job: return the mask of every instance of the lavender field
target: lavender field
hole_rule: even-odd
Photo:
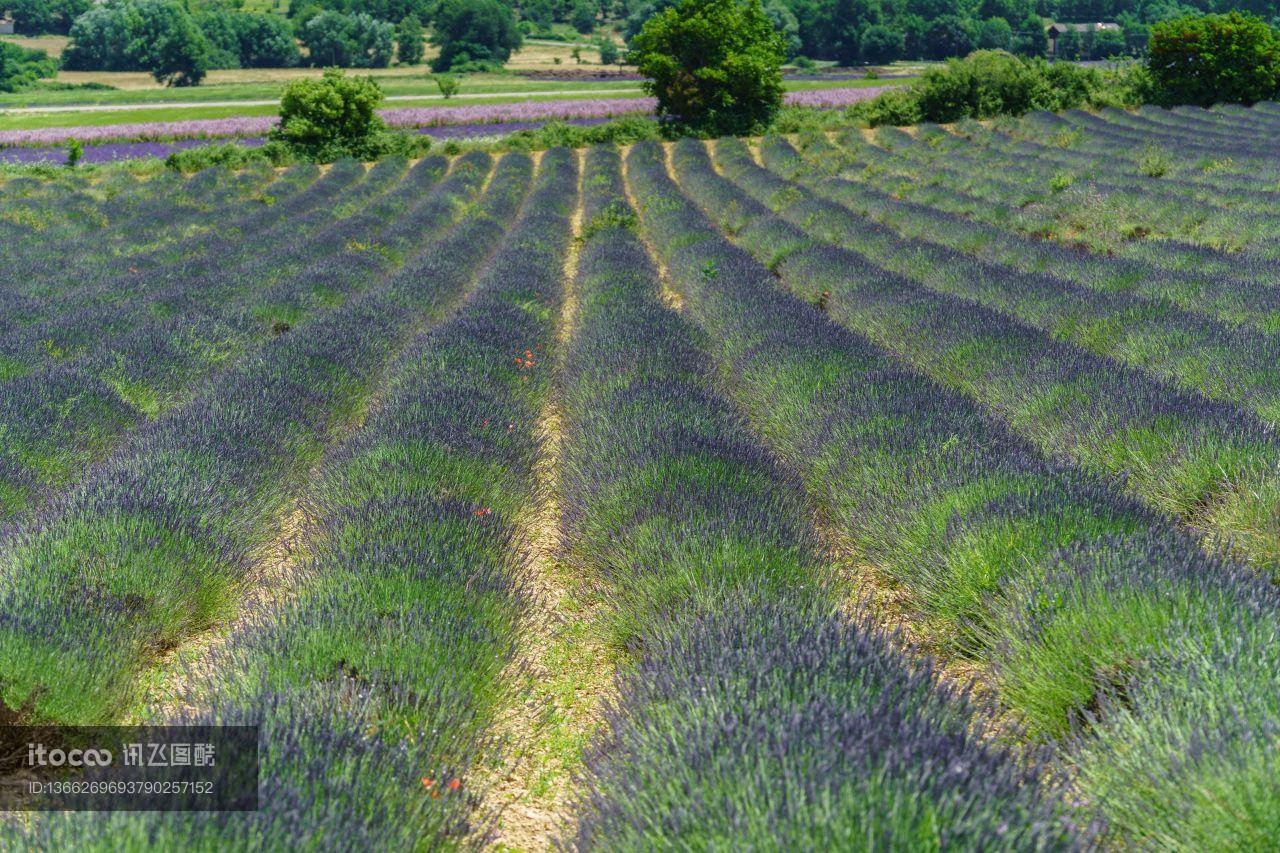
[[[59,163],[65,161],[65,145],[73,139],[84,144],[84,163],[98,163],[166,156],[176,150],[195,147],[214,141],[233,141],[258,146],[278,123],[276,116],[235,116],[221,119],[198,119],[9,130],[0,130],[0,163]],[[652,115],[657,101],[648,97],[621,97],[617,98],[576,98],[564,100],[432,107],[392,107],[378,111],[388,126],[446,139],[494,135],[538,127],[553,120],[579,124],[596,123],[628,115]],[[875,97],[891,87],[859,87],[792,91],[784,94],[787,105],[820,109],[840,109]]]
[[[1279,105],[1035,115],[991,123],[546,151],[142,177],[122,169],[3,179],[0,191],[0,629],[0,726],[155,722],[259,725],[259,809],[249,812],[53,812],[0,821],[0,848],[54,850],[466,849],[701,850],[1268,850],[1280,835],[1280,225]]]

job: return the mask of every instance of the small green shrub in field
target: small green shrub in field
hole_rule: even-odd
[[[607,37],[602,37],[598,43],[598,47],[600,54],[600,60],[602,65],[611,65],[617,63],[620,54],[619,49],[615,42],[611,39]]]
[[[1139,172],[1146,177],[1158,178],[1168,174],[1173,165],[1171,156],[1158,146],[1148,143],[1144,147],[1138,161]]]
[[[908,89],[893,89],[865,104],[856,106],[849,111],[864,119],[872,126],[902,126],[916,124],[924,119],[918,97]]]
[[[441,94],[446,100],[451,98],[458,94],[461,86],[461,79],[455,75],[447,74],[434,74],[433,78]]]
[[[555,147],[584,147],[597,144],[627,145],[642,140],[659,138],[659,125],[651,119],[640,116],[628,116],[599,125],[583,127],[559,121],[550,122],[537,129],[518,131],[503,139],[502,147],[515,150],[537,150]]]
[[[1050,139],[1051,144],[1062,149],[1068,149],[1073,148],[1078,145],[1082,137],[1083,133],[1081,129],[1077,128],[1070,130],[1061,130],[1054,134]]]

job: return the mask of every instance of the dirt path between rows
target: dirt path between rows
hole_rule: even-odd
[[[612,691],[615,660],[596,629],[600,604],[588,582],[563,559],[560,470],[563,439],[563,416],[554,384],[535,427],[542,449],[536,472],[535,509],[521,520],[521,541],[525,542],[518,569],[536,599],[519,636],[517,654],[507,671],[516,700],[495,726],[496,733],[514,746],[515,760],[506,763],[487,794],[485,807],[499,813],[494,849],[544,850],[573,833],[573,784],[586,746],[601,724],[603,704]],[[556,349],[550,362],[556,377],[562,371],[576,324],[578,301],[575,283],[583,218],[583,153],[579,151],[578,191],[570,244],[564,267],[565,293],[556,332]]]

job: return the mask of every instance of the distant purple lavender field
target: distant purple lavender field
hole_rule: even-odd
[[[258,147],[266,141],[263,136],[221,140],[198,138],[164,141],[106,142],[84,146],[83,163],[106,163],[125,160],[166,157],[175,151],[199,147],[221,141],[233,141],[246,147]],[[478,137],[534,129],[546,122],[540,121],[454,125],[418,128],[416,133],[443,140]],[[67,158],[64,148],[49,146],[15,146],[0,149],[0,163],[62,163]],[[606,123],[609,117],[596,118],[566,119],[566,123],[579,126],[589,126]]]
[[[277,122],[274,116],[222,118],[218,119],[0,131],[0,162],[32,163],[61,161],[65,156],[59,147],[75,138],[85,143],[84,162],[106,162],[123,159],[166,156],[174,150],[195,147],[214,139],[235,139],[245,145],[261,144],[263,137]],[[655,102],[652,98],[616,98],[583,100],[472,105],[457,107],[416,107],[384,109],[380,113],[391,127],[415,129],[438,138],[462,138],[535,128],[549,121],[564,120],[576,124],[595,124],[620,115],[653,113]],[[865,87],[787,92],[787,104],[820,108],[840,108],[874,97],[890,87]]]

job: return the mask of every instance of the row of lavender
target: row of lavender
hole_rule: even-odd
[[[843,137],[843,148],[822,137],[808,137],[798,142],[804,157],[772,141],[761,150],[767,167],[818,195],[845,206],[858,215],[887,226],[904,237],[940,245],[1028,275],[1049,276],[1073,286],[1081,286],[1107,294],[1130,294],[1154,302],[1167,301],[1187,312],[1211,317],[1228,324],[1267,331],[1280,328],[1280,291],[1275,282],[1220,273],[1172,268],[1141,259],[1087,252],[1071,246],[1011,230],[1008,223],[1013,214],[1006,208],[1002,214],[996,204],[961,201],[962,191],[931,166],[934,157],[951,156],[962,163],[976,162],[976,156],[961,139],[939,130],[921,130],[920,135],[931,142],[928,155],[912,144],[889,150]],[[915,187],[905,196],[900,174],[926,168],[934,176],[929,187]],[[970,213],[964,206],[984,209],[981,217]]]
[[[927,197],[930,204],[1042,238],[1076,241],[1162,269],[1280,282],[1267,240],[1250,241],[1250,235],[1266,237],[1272,219],[1270,190],[1280,177],[1258,154],[1266,152],[1265,142],[1240,142],[1251,120],[1272,134],[1280,125],[1262,104],[1249,110],[1197,111],[1214,118],[1214,130],[1196,128],[1197,115],[1182,112],[1162,118],[1180,125],[1180,137],[1151,138],[1146,129],[1159,134],[1158,112],[1146,109],[1141,118],[1122,113],[1107,113],[1108,118],[1141,123],[1144,131],[1118,136],[1105,132],[1110,123],[1084,114],[1035,114],[1015,124],[992,128],[966,124],[960,136],[922,127],[915,139],[899,131],[883,131],[877,136],[888,152],[847,136],[843,141],[867,159],[867,178],[898,176],[892,183],[895,193]],[[932,177],[918,187],[902,182],[921,173]],[[1016,168],[995,170],[986,167],[996,158]],[[1209,140],[1212,154],[1194,148],[1195,140]],[[1159,241],[1133,239],[1145,234],[1158,235]]]
[[[290,330],[303,335],[308,321],[327,313],[398,265],[414,242],[445,225],[482,177],[465,167],[431,193],[447,162],[437,157],[423,161],[406,177],[404,162],[387,161],[368,175],[359,163],[340,164],[322,180],[283,202],[279,217],[257,213],[215,235],[207,234],[93,270],[72,270],[66,283],[49,286],[51,312],[61,302],[63,310],[42,323],[24,322],[6,343],[10,365],[19,366],[0,387],[0,414],[9,440],[0,463],[0,482],[8,515],[36,506],[77,479],[89,465],[109,454],[131,431],[199,394],[203,382],[267,345],[277,331]],[[283,251],[263,250],[285,242]]]
[[[6,310],[4,320],[10,329],[12,319],[24,317],[34,298],[47,293],[48,282],[68,263],[116,263],[118,256],[157,248],[170,239],[212,227],[215,215],[221,221],[236,221],[252,208],[251,200],[267,198],[271,192],[284,197],[302,188],[319,172],[308,165],[278,176],[271,170],[260,167],[235,174],[217,168],[188,179],[176,174],[162,174],[143,179],[120,171],[92,181],[73,172],[50,180],[16,177],[0,183],[0,235],[11,263],[0,269],[0,289]],[[157,229],[157,222],[173,226],[167,230]]]
[[[319,179],[316,167],[294,167],[253,197],[235,193],[186,217],[177,198],[170,213],[161,197],[144,206],[137,216],[120,222],[112,232],[81,236],[74,247],[61,245],[41,246],[33,234],[23,241],[31,257],[23,257],[21,269],[5,270],[4,291],[24,295],[28,300],[15,315],[5,316],[6,330],[11,334],[58,315],[63,306],[75,309],[128,302],[164,283],[173,283],[189,271],[198,274],[215,265],[231,267],[254,252],[253,236],[286,227],[288,220],[337,202],[344,192],[364,178],[364,169],[357,164],[345,162]],[[234,174],[215,168],[213,179],[235,183]],[[22,359],[31,355],[13,352],[21,345],[9,341],[5,354]],[[162,193],[171,180],[166,176],[157,180]]]
[[[1277,417],[1277,377],[1273,366],[1280,358],[1277,340],[1262,331],[1236,328],[1178,308],[1157,298],[1096,290],[1044,272],[1030,273],[976,258],[946,244],[943,227],[929,229],[930,239],[907,237],[817,195],[842,197],[849,183],[810,178],[788,142],[771,139],[762,145],[764,160],[780,171],[800,174],[803,188],[763,171],[739,142],[721,141],[716,156],[726,172],[743,181],[754,196],[791,223],[824,240],[849,248],[877,267],[931,291],[988,307],[1079,349],[1131,365],[1152,376],[1211,399],[1228,401],[1274,425]],[[923,218],[923,225],[941,226],[937,219]]]
[[[647,97],[586,99],[577,98],[509,103],[438,107],[408,107],[383,109],[379,113],[389,126],[397,128],[428,128],[452,125],[495,125],[507,122],[546,121],[653,113],[657,101]],[[84,142],[207,139],[263,136],[275,126],[277,119],[274,115],[178,121],[0,131],[0,147],[62,145],[72,138]],[[840,108],[875,97],[889,87],[860,87],[805,90],[785,93],[786,104],[820,108]]]
[[[999,749],[983,746],[969,732],[973,710],[961,692],[938,683],[929,661],[904,656],[891,639],[833,613],[840,590],[822,557],[798,482],[777,464],[721,389],[715,351],[707,342],[720,328],[696,329],[659,302],[659,279],[636,233],[636,216],[623,196],[619,157],[611,150],[593,150],[588,154],[585,238],[575,284],[581,307],[563,378],[565,529],[571,564],[603,588],[614,641],[637,653],[590,762],[572,845],[579,849],[866,848],[909,844],[990,849],[1069,846],[1081,840],[1055,813],[1055,793],[1032,771],[1021,770]],[[666,180],[651,149],[629,156],[629,167],[643,212],[643,225],[680,286],[702,278],[711,264],[732,283],[740,270],[712,241],[704,223]],[[730,283],[718,307],[769,322],[784,335],[809,336],[803,312],[777,312]]]
[[[1207,245],[1223,242],[1239,244],[1232,194],[1191,181],[1182,181],[1166,173],[1157,179],[1143,173],[1164,171],[1170,164],[1157,149],[1151,162],[1143,164],[1143,148],[1130,145],[1101,155],[1075,150],[1086,133],[1057,116],[1036,115],[1015,126],[1016,138],[978,124],[965,125],[958,134],[922,126],[913,137],[895,128],[876,131],[876,145],[866,145],[861,138],[846,133],[838,140],[863,160],[849,176],[880,181],[896,195],[919,199],[948,211],[1047,240],[1058,241],[1170,269],[1202,273],[1239,273],[1221,265],[1223,254]],[[1174,164],[1183,175],[1208,169],[1207,179],[1233,162],[1227,159]],[[1009,169],[990,169],[992,161],[1008,162]],[[1208,204],[1194,198],[1196,192],[1212,197]],[[1153,234],[1159,241],[1139,239]]]
[[[1112,359],[1099,357],[974,301],[934,290],[882,267],[865,254],[825,244],[801,253],[813,233],[834,233],[850,221],[848,211],[774,175],[743,157],[733,166],[740,189],[718,186],[734,199],[740,218],[756,223],[750,233],[760,249],[803,277],[814,299],[829,289],[832,311],[943,382],[962,389],[1001,414],[1047,454],[1068,456],[1084,469],[1123,482],[1126,491],[1159,510],[1183,519],[1216,543],[1273,572],[1280,563],[1280,482],[1276,476],[1280,445],[1272,426],[1242,407],[1177,388]],[[761,200],[771,200],[781,208],[784,221],[775,220]],[[1102,320],[1121,326],[1124,316]],[[849,280],[845,270],[861,271]]]
[[[1248,181],[1245,171],[1262,171],[1258,158],[1265,153],[1255,146],[1224,138],[1221,145],[1204,145],[1191,130],[1179,142],[1162,135],[1156,126],[1149,133],[1113,132],[1111,123],[1086,113],[1076,112],[1057,116],[1039,113],[1024,121],[1034,137],[1027,141],[997,132],[993,139],[1010,164],[1040,171],[1053,166],[1084,177],[1101,192],[1123,196],[1141,223],[1151,223],[1154,233],[1174,237],[1194,235],[1197,242],[1213,241],[1239,247],[1242,237],[1258,228],[1267,211],[1266,185]],[[1055,144],[1044,145],[1046,134]],[[1014,132],[1020,132],[1022,125],[1014,125]],[[1101,158],[1099,147],[1107,151]]]
[[[419,271],[423,282],[472,280],[467,299],[446,322],[422,332],[393,364],[385,394],[360,430],[325,454],[308,498],[310,554],[297,595],[239,631],[219,659],[200,719],[223,723],[249,721],[263,726],[262,809],[250,815],[75,816],[41,824],[34,839],[40,844],[106,850],[145,844],[207,850],[248,847],[401,850],[483,842],[488,822],[479,805],[478,774],[503,757],[486,738],[495,710],[508,700],[502,675],[529,598],[513,574],[518,520],[535,496],[536,417],[551,382],[541,356],[552,346],[578,173],[570,151],[543,154],[534,187],[520,213],[518,193],[500,189],[486,216],[447,239]],[[508,155],[495,182],[530,181],[532,164],[525,155]]]
[[[131,317],[121,307],[135,287],[142,287],[141,267],[148,256],[173,250],[175,242],[154,225],[164,204],[145,195],[136,216],[126,216],[94,235],[74,234],[47,243],[39,232],[25,235],[0,286],[4,336],[0,357],[0,420],[6,441],[0,452],[0,516],[7,516],[41,499],[43,494],[65,483],[145,417],[128,392],[143,389],[128,382],[128,372],[155,369],[145,358],[125,360],[125,352],[114,352],[101,335],[113,325],[118,337],[141,323],[133,339],[145,343],[147,325],[153,332],[165,323],[140,303]],[[231,193],[205,213],[229,215],[245,203],[241,193]],[[185,220],[183,196],[174,198],[175,227],[181,234]],[[306,168],[277,182],[287,189],[316,170]],[[199,344],[199,338],[180,334],[176,336]],[[177,252],[191,241],[176,240]],[[112,323],[112,317],[123,317],[124,322]]]
[[[1159,277],[1142,268],[1132,272],[1143,283],[1135,287],[1156,293],[1118,292],[1077,283],[1049,271],[1025,271],[963,251],[976,237],[964,229],[947,230],[938,217],[916,219],[916,209],[900,213],[929,236],[920,238],[904,236],[895,229],[869,221],[862,215],[813,198],[823,187],[825,196],[849,182],[835,183],[816,177],[801,180],[814,190],[798,192],[794,185],[776,181],[785,197],[769,197],[770,206],[794,222],[801,220],[822,239],[856,250],[877,265],[938,292],[951,294],[997,310],[1087,351],[1133,365],[1170,383],[1243,406],[1273,424],[1280,418],[1280,377],[1273,368],[1280,359],[1280,340],[1260,329],[1234,327],[1213,317],[1182,309],[1163,298]],[[738,141],[725,141],[716,152],[724,168],[739,171],[756,167],[747,148]],[[1234,287],[1229,292],[1258,292],[1258,288]],[[1266,294],[1280,307],[1279,289]],[[790,171],[805,173],[798,163]]]
[[[965,304],[928,297],[848,251],[813,242],[811,235],[777,218],[747,193],[715,174],[701,145],[678,147],[674,165],[684,188],[707,213],[736,228],[736,238],[760,261],[771,261],[778,275],[726,246],[717,258],[690,247],[688,306],[726,346],[744,402],[786,459],[796,465],[824,513],[874,568],[908,592],[906,607],[932,645],[976,666],[1034,741],[1051,745],[1076,795],[1073,810],[1080,824],[1096,818],[1115,842],[1169,849],[1240,849],[1277,832],[1276,755],[1271,745],[1280,722],[1276,676],[1280,592],[1241,566],[1207,556],[1169,520],[1115,494],[1077,469],[1048,461],[1021,437],[1036,418],[1057,417],[1055,405],[1017,411],[994,405],[998,420],[973,402],[897,366],[897,354],[946,380],[950,367],[971,359],[986,383],[945,381],[979,393],[1009,375],[1000,341],[1031,337],[999,317],[967,317]],[[1068,382],[1089,363],[1043,338],[1018,356]],[[896,352],[892,357],[821,320],[820,313]],[[772,304],[809,318],[806,334],[791,335],[799,320],[782,321]],[[1169,393],[1161,402],[1173,417],[1195,404]],[[777,285],[818,306],[807,310],[775,289]],[[1123,400],[1104,401],[1097,409],[1135,412]],[[1016,390],[1030,401],[1044,393],[1030,382]],[[1103,389],[1083,387],[1071,398],[1085,401]],[[956,332],[970,329],[962,353]],[[743,186],[765,187],[743,173]],[[915,340],[931,340],[928,356]]]
[[[274,534],[295,489],[331,436],[355,416],[388,358],[418,324],[451,308],[466,284],[466,275],[437,275],[437,258],[461,245],[474,252],[476,232],[496,244],[489,222],[504,219],[524,192],[529,167],[514,158],[501,163],[482,202],[432,250],[422,251],[443,225],[431,204],[398,223],[410,240],[410,261],[393,273],[354,255],[353,272],[377,283],[295,333],[277,336],[209,381],[189,403],[143,426],[71,491],[5,538],[0,574],[0,668],[5,674],[2,700],[10,708],[43,720],[81,723],[117,719],[137,700],[138,676],[158,655],[232,612],[256,547]],[[464,198],[485,178],[486,170],[463,162],[455,190]]]

